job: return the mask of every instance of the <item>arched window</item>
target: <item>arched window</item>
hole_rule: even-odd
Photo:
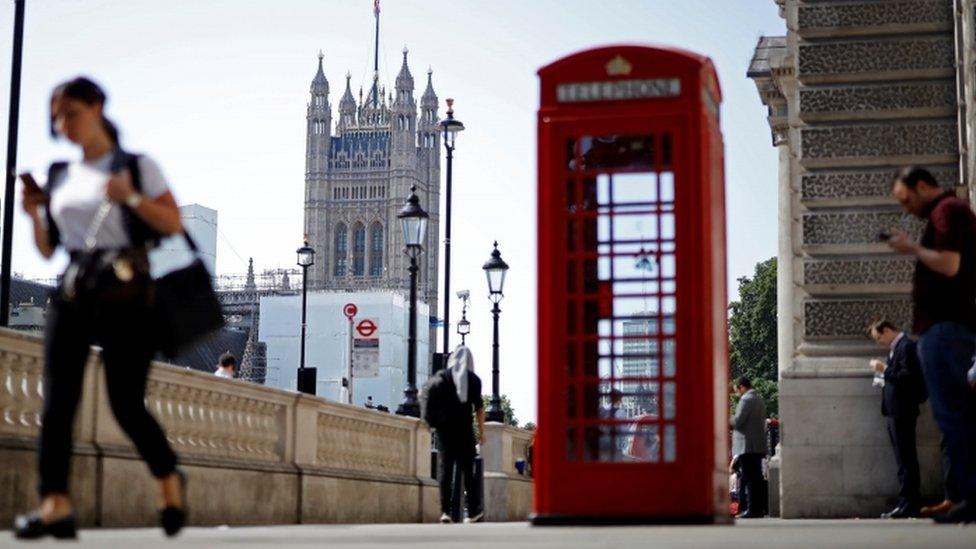
[[[378,223],[374,223],[371,227],[370,232],[370,258],[369,262],[370,268],[370,277],[378,277],[382,276],[383,264],[383,229],[382,225]]]
[[[363,276],[365,273],[365,259],[366,237],[366,231],[363,224],[356,224],[354,231],[353,268],[353,276]]]
[[[335,228],[334,241],[334,276],[338,277],[342,277],[346,275],[347,267],[347,249],[348,238],[346,226],[340,222]]]

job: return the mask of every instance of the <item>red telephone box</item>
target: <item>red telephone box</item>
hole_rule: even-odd
[[[539,422],[536,446],[534,523],[639,522],[714,522],[728,519],[728,408],[723,147],[719,124],[720,91],[714,67],[707,57],[671,48],[614,46],[580,52],[541,68],[541,106],[538,114]]]

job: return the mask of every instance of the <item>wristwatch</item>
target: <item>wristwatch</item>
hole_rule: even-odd
[[[130,208],[135,209],[139,206],[142,201],[142,197],[138,192],[134,192],[128,196],[125,200],[125,204]]]

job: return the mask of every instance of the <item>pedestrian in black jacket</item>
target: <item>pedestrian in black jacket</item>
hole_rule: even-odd
[[[921,499],[920,492],[920,473],[916,447],[916,426],[920,402],[924,400],[925,387],[917,352],[916,343],[885,319],[872,324],[868,330],[870,337],[879,345],[889,350],[887,362],[871,359],[871,365],[876,375],[883,375],[881,414],[886,418],[887,429],[897,462],[900,487],[898,503],[894,509],[883,514],[882,518],[906,518],[919,516]]]
[[[485,415],[481,393],[482,381],[474,372],[473,356],[467,346],[459,345],[450,356],[447,368],[439,372],[425,389],[423,417],[437,433],[439,460],[438,478],[440,486],[441,523],[452,523],[452,499],[462,491],[453,484],[460,478],[466,490],[468,514],[468,522],[480,522],[484,520],[483,504],[480,491],[475,478],[474,461],[477,454],[476,444],[485,442]],[[478,425],[477,439],[474,430],[474,419]],[[461,473],[456,476],[455,469]]]

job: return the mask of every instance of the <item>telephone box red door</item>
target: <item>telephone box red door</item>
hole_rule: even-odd
[[[539,112],[539,244],[539,401],[534,522],[538,524],[586,522],[709,522],[728,519],[728,407],[723,152],[718,116],[720,93],[713,66],[707,57],[672,49],[620,45],[576,53],[541,69],[541,104]]]

